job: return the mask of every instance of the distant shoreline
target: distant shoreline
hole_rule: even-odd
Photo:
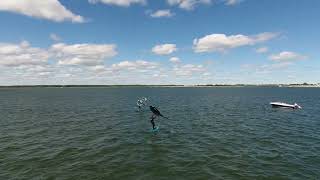
[[[253,85],[249,84],[237,84],[233,85],[225,84],[212,84],[214,85],[208,84],[210,85],[16,85],[4,86],[0,86],[0,88],[119,88],[124,87],[122,88],[129,87],[149,87],[153,88],[160,87],[186,87],[191,88],[191,87],[195,88],[199,88],[204,87],[202,88],[209,87],[269,87],[290,88],[320,88],[320,84],[269,84]]]

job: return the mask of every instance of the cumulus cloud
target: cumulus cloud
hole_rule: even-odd
[[[90,70],[94,72],[99,73],[108,71],[108,69],[103,65],[97,65],[95,66],[90,66],[89,69]]]
[[[88,0],[90,4],[91,3],[93,4],[98,3],[100,3],[98,2],[110,5],[122,6],[123,7],[128,7],[132,4],[142,4],[142,5],[146,4],[146,0]]]
[[[51,46],[50,51],[58,60],[58,64],[63,65],[78,65],[93,66],[100,65],[102,64],[104,59],[113,57],[113,56],[117,55],[116,46],[117,45],[111,44],[75,44],[69,45],[62,43],[58,43]]]
[[[291,66],[294,65],[292,62],[277,62],[279,63],[266,64],[258,66],[255,70],[256,73],[259,74],[269,74],[275,71],[284,71],[282,70],[286,69]]]
[[[202,4],[211,4],[212,1],[210,0],[167,0],[168,4],[172,6],[176,6],[175,5],[182,9],[189,10],[193,10],[197,5]]]
[[[205,36],[199,39],[194,39],[193,46],[194,44],[194,51],[198,53],[209,52],[223,52],[229,49],[235,48],[243,46],[254,45],[258,43],[264,42],[274,38],[279,35],[277,34],[279,33],[264,32],[266,33],[263,33],[251,36],[241,35],[242,34],[228,36],[224,34],[213,34]]]
[[[157,45],[152,48],[152,52],[158,55],[167,55],[172,54],[172,53],[177,51],[177,48],[175,44],[160,44],[162,45]]]
[[[201,75],[206,76],[210,76],[212,74],[208,72],[206,72]]]
[[[187,65],[178,66],[174,67],[173,72],[174,70],[174,73],[178,76],[191,76],[195,73],[204,73],[206,70],[203,65],[185,64]]]
[[[273,72],[278,71],[278,72],[283,71],[291,66],[295,65],[294,64],[293,62],[287,61],[283,61],[281,62],[276,62],[265,64],[245,64],[241,66],[241,69],[245,72],[253,73],[262,74],[269,74]]]
[[[22,70],[24,73],[24,75],[27,75],[31,77],[34,76],[43,76],[41,77],[48,76],[54,74],[57,72],[57,68],[56,70],[55,65],[43,64],[39,65],[31,65],[33,66],[28,65],[24,65],[16,67],[14,68],[17,70]]]
[[[111,66],[112,70],[117,70],[115,71],[124,70],[130,70],[153,69],[157,68],[159,65],[159,64],[155,62],[151,62],[142,60],[139,60],[135,61],[124,61],[114,64]]]
[[[170,77],[166,74],[161,74],[155,73],[157,74],[153,74],[153,77],[162,78]]]
[[[31,46],[28,41],[23,41],[19,44],[1,43],[0,44],[0,65],[5,66],[12,66],[33,65],[41,65],[46,64],[49,58],[49,54],[47,51],[40,48],[31,47]]]
[[[236,4],[240,3],[241,0],[225,0],[225,4],[228,5],[236,5]]]
[[[49,36],[51,40],[56,41],[60,41],[63,39],[56,34],[52,33],[49,35]]]
[[[154,18],[168,17],[172,17],[174,15],[169,9],[166,9],[162,10],[158,10],[154,12],[153,12],[149,15]]]
[[[67,21],[71,21],[76,23],[80,23],[84,22],[84,18],[81,16],[73,13],[62,5],[58,0],[1,0],[0,3],[0,11],[7,11],[25,15],[38,18],[50,20],[58,22]]]
[[[274,54],[270,56],[269,55],[269,59],[276,61],[287,61],[298,60],[302,60],[307,58],[308,57],[294,52],[287,51],[283,51],[278,54]]]
[[[180,58],[176,57],[171,57],[169,61],[173,63],[180,63],[181,62]]]
[[[277,63],[270,65],[271,70],[272,69],[281,69],[286,68],[294,64],[291,62],[279,62],[281,63]]]
[[[266,53],[270,50],[266,47],[259,47],[261,48],[257,48],[256,51],[258,53]]]

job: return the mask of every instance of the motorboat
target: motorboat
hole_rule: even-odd
[[[272,102],[269,104],[273,106],[271,107],[280,108],[288,108],[297,109],[301,109],[302,107],[297,104],[298,103],[290,104],[289,104],[281,102]]]

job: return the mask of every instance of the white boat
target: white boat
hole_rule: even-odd
[[[288,108],[297,109],[301,109],[301,105],[300,107],[297,103],[291,104],[289,104],[281,102],[272,102],[269,104],[273,106],[271,107],[284,108]]]

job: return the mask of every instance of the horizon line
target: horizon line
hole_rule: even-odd
[[[225,83],[227,84],[180,84],[94,84],[90,85],[82,84],[51,84],[47,85],[43,84],[27,85],[0,85],[0,87],[88,87],[99,86],[101,87],[106,86],[104,87],[111,86],[179,86],[183,87],[202,86],[209,86],[207,87],[214,86],[320,86],[320,83],[283,83],[255,84],[246,84],[242,83],[234,84],[229,84]]]

